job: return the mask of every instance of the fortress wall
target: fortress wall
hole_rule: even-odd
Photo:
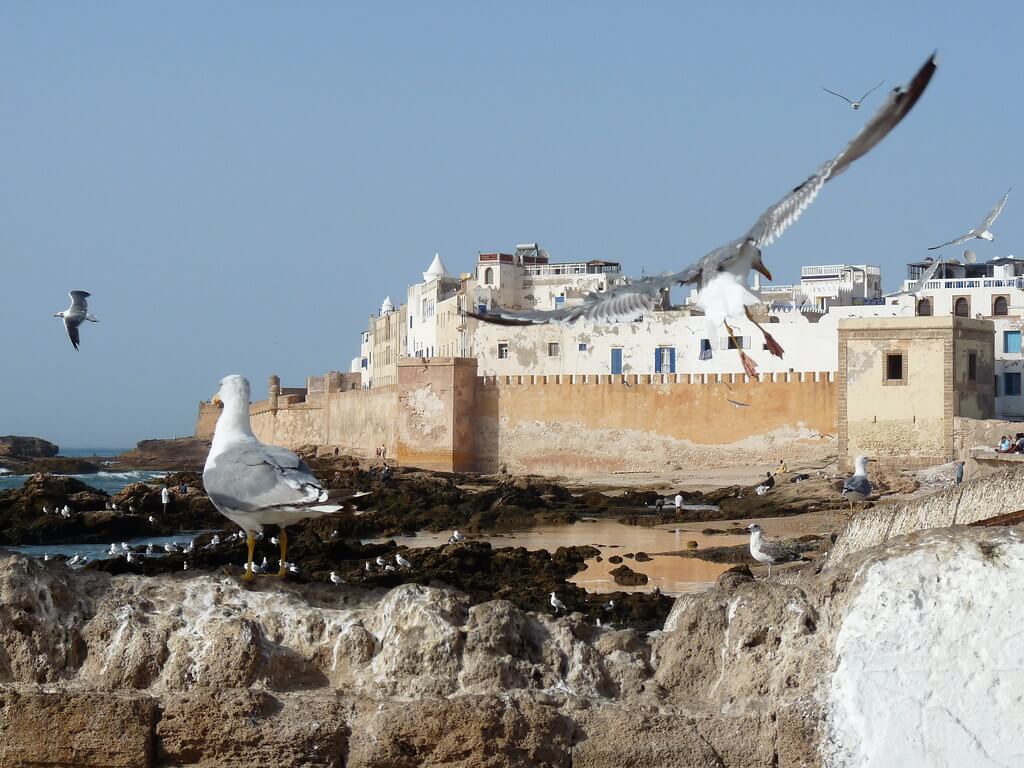
[[[326,411],[327,432],[325,445],[329,448],[338,447],[342,452],[364,457],[373,457],[377,447],[384,443],[388,457],[396,456],[395,426],[397,418],[397,400],[395,387],[364,389],[332,392],[327,396]]]
[[[836,383],[829,373],[770,374],[760,379],[731,373],[712,377],[669,374],[639,375],[480,377],[475,395],[476,465],[479,471],[494,472],[503,464],[509,471],[572,475],[633,471],[655,471],[692,466],[720,466],[773,461],[780,457],[818,460],[834,454],[837,448]]]

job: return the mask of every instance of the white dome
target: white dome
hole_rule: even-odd
[[[384,300],[381,306],[380,312],[381,316],[385,315],[394,311],[395,311],[395,307],[389,295]]]
[[[447,271],[438,253],[436,253],[427,271],[422,273],[424,282],[429,282],[435,279],[447,276]]]

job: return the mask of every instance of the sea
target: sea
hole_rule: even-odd
[[[137,482],[150,482],[167,474],[166,471],[140,471],[117,472],[108,471],[86,474],[74,474],[70,476],[110,495],[116,494],[129,484]],[[61,450],[59,456],[72,458],[98,457],[102,466],[104,458],[111,459],[130,449],[120,448],[72,448]],[[18,488],[22,486],[29,475],[16,474],[0,467],[0,491]]]

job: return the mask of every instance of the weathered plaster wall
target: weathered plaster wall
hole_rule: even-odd
[[[729,375],[720,383],[704,383],[703,378],[685,376],[493,377],[481,379],[476,392],[476,432],[477,466],[480,471],[494,472],[503,464],[509,471],[572,475],[621,471],[652,471],[690,466],[733,465],[756,461],[773,461],[782,455],[791,458],[821,458],[836,452],[836,385],[825,372],[760,381]]]
[[[199,410],[195,429],[194,433],[196,438],[207,440],[211,439],[213,435],[217,420],[222,410],[221,405],[215,405],[206,401],[199,403]]]
[[[403,358],[398,365],[397,415],[396,424],[396,454],[398,463],[442,471],[467,471],[473,468],[473,437],[471,426],[474,416],[476,360],[461,358],[435,358],[429,359]]]

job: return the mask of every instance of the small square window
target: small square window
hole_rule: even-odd
[[[548,342],[548,357],[555,357],[559,356],[559,343],[555,342]]]
[[[736,336],[734,337],[728,337],[727,349],[732,350],[745,348],[749,346],[743,336]]]
[[[711,359],[712,353],[711,343],[709,339],[704,338],[700,339],[700,343],[698,359],[703,360]]]
[[[886,382],[895,383],[900,383],[905,382],[905,359],[903,353],[891,353],[886,355],[885,366],[885,378]]]
[[[498,343],[497,348],[497,355],[498,359],[507,359],[509,355],[509,348],[508,343]]]
[[[1006,396],[1019,396],[1021,393],[1021,375],[1018,371],[1014,373],[1004,373],[1004,390],[1003,394]]]
[[[977,353],[968,353],[968,373],[967,377],[969,381],[973,382],[977,380]]]
[[[585,343],[579,343],[578,346],[578,351],[582,352],[586,352],[589,346]]]

